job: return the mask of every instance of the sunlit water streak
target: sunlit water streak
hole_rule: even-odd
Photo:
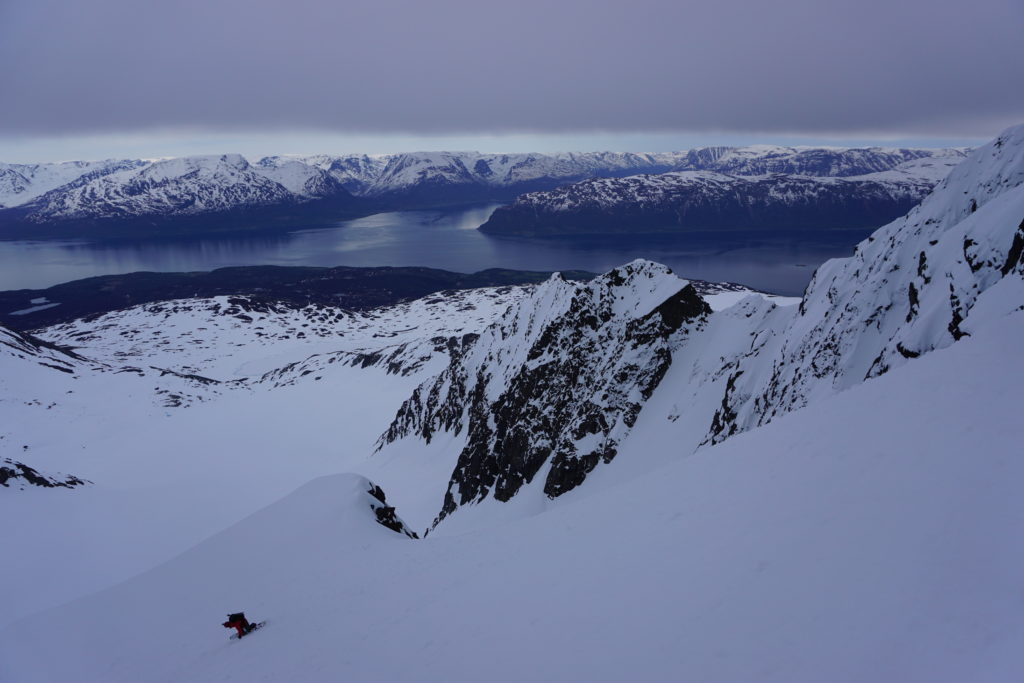
[[[257,265],[314,266],[425,266],[468,273],[494,267],[543,271],[578,269],[601,272],[636,258],[647,258],[666,264],[682,276],[717,281],[731,281],[782,294],[801,294],[814,268],[827,258],[849,255],[855,243],[869,232],[775,233],[728,233],[652,238],[621,237],[609,238],[522,239],[489,237],[475,230],[498,205],[439,210],[391,212],[340,222],[334,227],[296,231],[284,234],[123,243],[51,242],[0,242],[0,290],[46,287],[63,282],[98,275],[145,271],[205,271],[227,266]]]

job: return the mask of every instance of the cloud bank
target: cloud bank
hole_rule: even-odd
[[[182,0],[159,2],[132,0],[8,0],[0,4],[0,135],[60,135],[182,127],[206,129],[314,129],[352,132],[417,134],[602,131],[708,131],[834,133],[878,132],[986,136],[1024,117],[1024,4],[1016,0],[979,0],[969,5],[920,0],[805,1],[701,0],[695,1],[522,0],[497,3],[484,0],[339,0]]]

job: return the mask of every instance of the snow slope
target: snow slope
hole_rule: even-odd
[[[176,302],[111,314],[94,330],[86,320],[53,331],[53,340],[82,343],[73,352],[7,332],[0,350],[0,444],[22,445],[26,464],[94,482],[74,489],[0,488],[0,516],[10,521],[0,584],[7,587],[0,629],[0,680],[479,680],[524,680],[1004,681],[1020,679],[1024,624],[1020,587],[1024,506],[1019,492],[1024,311],[1024,126],[973,152],[919,207],[862,243],[855,256],[823,265],[798,306],[729,292],[712,311],[686,282],[653,263],[637,261],[584,285],[553,279],[538,287],[435,296],[366,318],[321,308],[275,308],[244,299]],[[241,642],[228,642],[219,622],[239,608],[270,625]],[[383,528],[382,515],[400,530],[423,531],[440,509],[446,516],[424,540]]]
[[[20,520],[9,547],[33,549],[13,552],[0,567],[0,585],[35,585],[6,597],[1,623],[127,578],[183,549],[313,477],[340,471],[358,471],[382,485],[391,500],[401,500],[401,515],[422,533],[438,513],[459,452],[442,437],[425,448],[419,443],[370,456],[403,401],[419,383],[445,367],[464,334],[478,334],[534,289],[528,287],[501,287],[433,295],[401,305],[357,313],[321,306],[297,307],[229,296],[143,305],[48,328],[45,342],[77,349],[75,357],[9,331],[10,345],[0,345],[0,447],[16,461],[47,475],[65,473],[93,482],[88,488],[60,498],[32,490],[0,496],[0,514]],[[697,283],[715,305],[726,305],[745,294],[739,287]],[[40,538],[49,538],[45,553],[37,546]],[[179,506],[182,499],[193,501],[186,513]]]
[[[1024,316],[1018,313],[944,351],[757,430],[541,515],[475,533],[415,542],[376,526],[357,502],[365,482],[348,476],[318,479],[197,547],[132,581],[5,629],[0,638],[0,678],[21,681],[310,681],[531,680],[652,681],[1007,681],[1024,674],[1017,656],[1024,639],[1019,583],[1024,554],[1014,541],[1024,529],[1024,506],[1017,490],[1024,471],[1009,446],[1024,437],[1016,409],[1022,398],[1019,346],[1024,336]],[[218,622],[237,608],[269,625],[242,642],[230,642]],[[61,657],[41,656],[57,643]]]

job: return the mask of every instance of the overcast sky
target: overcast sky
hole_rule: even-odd
[[[623,148],[652,151],[724,142],[911,142],[965,144],[987,138],[1024,119],[1024,8],[1022,0],[712,0],[522,0],[499,2],[477,0],[0,0],[0,158],[8,160],[235,151],[251,153],[461,148],[524,150]]]

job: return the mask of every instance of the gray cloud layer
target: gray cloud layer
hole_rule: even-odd
[[[1024,4],[1018,0],[977,0],[969,4],[937,0],[697,0],[545,0],[493,2],[486,0],[91,0],[0,0],[0,134],[62,134],[183,126],[218,128],[315,128],[350,131],[414,133],[603,130],[705,130],[838,133],[868,131],[986,136],[1024,116]]]

